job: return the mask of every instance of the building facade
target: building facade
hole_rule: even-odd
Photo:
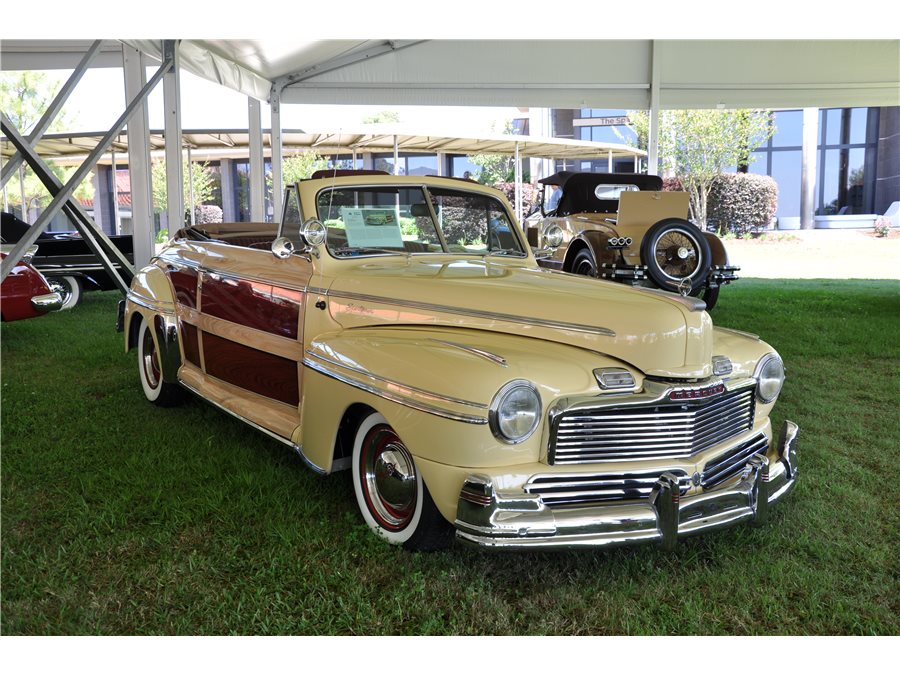
[[[734,171],[745,170],[773,177],[779,186],[779,200],[776,217],[787,222],[801,217],[801,196],[806,186],[814,196],[814,213],[822,223],[829,217],[885,213],[893,203],[900,200],[900,107],[824,109],[811,111],[795,110],[777,110],[772,113],[775,132],[765,145],[753,152],[749,167],[731,167]],[[621,110],[583,108],[575,110],[552,110],[553,135],[558,137],[607,142],[634,143],[637,137],[627,123],[627,111]],[[603,161],[561,161],[556,162],[556,170],[608,171]],[[631,171],[626,162],[618,161],[612,171]],[[803,172],[804,155],[813,158]],[[811,147],[808,139],[815,138],[815,146]]]

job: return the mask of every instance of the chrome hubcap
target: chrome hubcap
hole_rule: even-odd
[[[370,430],[364,441],[362,450],[363,456],[360,469],[366,500],[372,515],[381,526],[388,530],[395,531],[402,530],[411,520],[415,510],[417,498],[417,479],[413,459],[403,444],[390,427],[379,425]]]

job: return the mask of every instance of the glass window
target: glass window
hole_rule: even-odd
[[[343,188],[327,189],[320,192],[317,198],[317,215],[327,228],[327,249],[338,258],[383,253],[414,253],[441,252],[442,248],[421,188],[396,188],[387,186],[382,188]]]
[[[413,155],[401,158],[401,167],[405,159],[406,171],[406,175],[417,175],[421,176],[428,175],[435,175],[438,173],[437,168],[437,155]]]
[[[822,154],[824,158],[822,191],[820,204],[817,213],[821,215],[845,215],[865,212],[864,203],[864,181],[865,148],[845,149],[826,149]]]
[[[454,155],[450,157],[451,176],[462,178],[473,178],[480,173],[480,167],[474,164],[465,156]]]
[[[803,117],[802,111],[798,110],[780,111],[774,113],[776,131],[772,138],[772,145],[775,147],[802,147]]]
[[[855,108],[853,109],[831,109],[823,111],[823,119],[826,126],[824,131],[825,143],[829,145],[866,144],[868,109],[864,108]]]
[[[801,178],[802,151],[796,151],[787,151],[773,152],[771,156],[772,160],[772,168],[771,175],[778,185],[778,199],[776,217],[793,217],[800,213],[800,203],[802,183]],[[764,165],[760,168],[765,169]]]
[[[499,201],[488,196],[453,190],[433,188],[431,191],[433,207],[450,252],[488,254],[508,254],[520,256],[525,255],[505,210]]]

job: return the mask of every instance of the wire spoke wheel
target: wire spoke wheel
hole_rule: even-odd
[[[689,283],[689,290],[692,294],[705,285],[710,270],[712,257],[710,246],[702,232],[694,225],[687,221],[679,218],[669,218],[658,222],[648,229],[641,243],[640,251],[642,263],[647,266],[648,276],[659,288],[682,293],[685,280]]]
[[[661,269],[665,274],[673,279],[679,279],[691,276],[697,269],[701,263],[701,257],[696,240],[678,231],[672,231],[663,234],[658,238],[654,247],[655,251],[655,257]]]

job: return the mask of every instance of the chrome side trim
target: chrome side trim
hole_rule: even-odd
[[[132,290],[126,296],[128,300],[137,305],[156,312],[171,314],[174,312],[174,305],[169,303],[164,304],[155,302],[153,300],[137,294]]]
[[[345,376],[305,357],[302,364],[326,376],[384,399],[416,410],[448,419],[473,424],[487,424],[488,420],[484,417],[460,414],[453,411],[425,404],[405,396],[389,393],[355,379]]]
[[[198,263],[181,258],[172,258],[166,257],[166,251],[156,258],[172,266],[194,269],[200,274],[216,275],[220,277],[235,280],[244,280],[256,282],[305,293],[309,290],[306,286],[299,286],[287,284],[269,278],[241,273],[239,274],[219,269],[208,267]],[[249,249],[245,247],[231,246],[243,251],[252,250],[272,256],[272,252],[268,249]],[[214,243],[219,245],[219,241]]]
[[[432,338],[430,340],[434,342],[459,349],[483,358],[503,367],[508,367],[507,359],[490,352],[470,346],[449,341]]]
[[[419,310],[439,312],[477,318],[523,324],[555,329],[596,334],[615,338],[616,334],[613,330],[604,327],[592,326],[513,315],[441,305],[362,294],[328,290],[325,295],[332,297],[405,307]]]
[[[479,403],[447,396],[431,391],[419,388],[376,375],[364,369],[350,366],[324,357],[315,353],[311,350],[307,349],[306,354],[325,363],[347,370],[401,389],[407,391],[443,401],[481,409],[487,409],[487,404]]]

